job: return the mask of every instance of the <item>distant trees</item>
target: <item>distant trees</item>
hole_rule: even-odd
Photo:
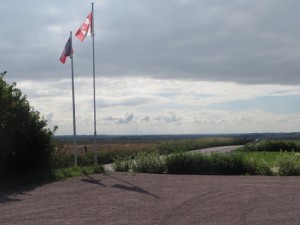
[[[47,121],[41,117],[39,112],[34,110],[30,105],[25,95],[22,94],[21,90],[16,87],[16,83],[8,84],[4,79],[6,71],[0,74],[0,173],[19,173],[50,168],[51,155],[52,147],[51,143],[55,129],[53,131],[46,127],[47,125]]]

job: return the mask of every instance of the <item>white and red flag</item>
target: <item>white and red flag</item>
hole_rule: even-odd
[[[87,35],[92,33],[92,11],[87,17],[85,21],[80,27],[76,33],[75,35],[79,40],[84,41],[84,40]]]
[[[61,63],[65,64],[67,57],[73,56],[72,55],[74,52],[72,48],[72,42],[71,38],[69,38],[60,57],[60,59]]]

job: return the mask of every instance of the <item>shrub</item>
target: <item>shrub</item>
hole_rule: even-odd
[[[245,174],[246,170],[244,157],[240,154],[235,153],[229,154],[216,154],[208,155],[193,153],[192,154],[188,153],[180,152],[182,153],[177,153],[167,156],[166,160],[166,164],[168,169],[168,173],[175,174],[191,174],[214,175],[232,175]]]
[[[121,156],[115,157],[113,167],[115,171],[120,172],[128,172],[130,170],[131,166],[131,159],[130,157],[125,155],[126,156]]]
[[[218,154],[213,154],[209,157],[211,161],[210,168],[211,171],[210,174],[227,175],[236,175],[245,174],[246,170],[245,166],[245,162],[244,158],[241,154],[235,153],[220,154],[216,153]]]
[[[157,173],[159,174],[167,172],[166,171],[166,169],[165,160],[156,152],[149,153],[141,152],[137,154],[131,162],[131,166],[130,166],[133,171],[133,172],[144,173]]]
[[[274,172],[272,170],[272,169],[268,163],[264,160],[256,160],[253,158],[249,158],[251,159],[245,160],[246,174],[251,175],[265,175],[269,176],[274,175]]]
[[[279,156],[276,163],[278,167],[278,174],[282,176],[287,176],[300,175],[300,163],[297,159],[295,155],[291,155],[282,153],[281,156]]]
[[[92,152],[88,152],[90,153],[84,153],[78,154],[77,159],[78,166],[90,166],[95,164],[94,153]]]
[[[198,171],[202,169],[200,168],[202,164],[203,163],[200,163],[205,161],[202,156],[201,154],[197,155],[194,153],[189,154],[185,152],[179,152],[177,153],[168,155],[166,158],[166,162],[167,172],[171,174],[194,174],[198,172]]]
[[[300,141],[282,140],[263,140],[265,141],[257,142],[252,142],[245,145],[245,149],[249,151],[271,151],[275,152],[284,151],[300,151]]]
[[[53,141],[52,144],[53,146],[51,154],[51,168],[53,169],[64,168],[73,166],[73,156],[70,152],[69,148],[64,146],[62,142],[57,141]]]
[[[0,74],[0,150],[0,173],[24,173],[29,171],[42,170],[46,170],[50,168],[51,164],[51,156],[53,135],[57,127],[54,128],[53,131],[47,128],[47,121],[41,117],[39,112],[34,110],[30,105],[26,98],[26,96],[22,94],[21,90],[17,88],[15,83],[10,85],[4,81],[4,76],[6,72]]]
[[[228,153],[224,154],[216,153],[209,155],[192,152],[179,152],[167,155],[168,156],[161,156],[156,152],[151,153],[141,152],[134,157],[135,158],[125,157],[116,158],[115,161],[114,168],[118,171],[126,171],[133,170],[134,172],[145,173],[158,173],[181,174],[217,175],[275,175],[270,164],[269,164],[263,159],[258,160],[253,158],[247,158],[246,154],[237,152]],[[280,159],[279,163],[279,175],[300,175],[299,163],[295,158],[286,156]]]

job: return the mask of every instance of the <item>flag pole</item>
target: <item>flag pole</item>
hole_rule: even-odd
[[[74,77],[73,60],[73,55],[72,38],[72,31],[70,31],[70,48],[71,54],[70,52],[71,63],[71,67],[72,85],[72,97],[73,115],[73,149],[74,161],[74,165],[77,166],[77,144],[76,127],[75,109],[75,104],[74,87]]]
[[[96,165],[97,163],[97,137],[96,120],[96,100],[95,83],[95,57],[94,40],[94,7],[93,9],[94,3],[90,3],[92,4],[92,22],[91,26],[92,42],[93,60],[93,92],[94,110],[94,159]]]

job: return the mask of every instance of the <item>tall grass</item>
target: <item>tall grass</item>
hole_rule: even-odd
[[[245,174],[254,175],[272,175],[271,167],[266,164],[251,161],[246,159],[243,154],[235,153],[217,154],[219,153],[209,155],[197,154],[198,153],[189,154],[181,152],[181,153],[172,154],[166,158],[166,162],[168,170],[168,173],[175,174],[190,174],[213,175],[247,175]]]
[[[280,154],[276,162],[276,163],[278,166],[278,174],[284,176],[299,176],[300,174],[300,159],[297,155],[289,154],[281,153],[283,154]]]
[[[161,155],[164,155],[180,151],[187,151],[199,149],[208,147],[212,147],[230,145],[237,145],[242,143],[241,139],[229,138],[202,138],[198,139],[186,139],[180,140],[158,141],[116,141],[100,142],[97,148],[98,164],[106,164],[113,163],[117,158],[128,157],[132,157],[136,156],[140,152],[145,152],[149,153],[153,152],[157,152]],[[54,155],[53,166],[56,168],[61,168],[73,165],[72,147],[72,143],[67,143],[63,144],[58,144],[58,147]],[[78,143],[78,165],[83,166],[93,165],[94,159],[93,144],[88,142],[84,142],[82,143]]]
[[[132,158],[126,155],[124,156],[119,156],[114,159],[113,167],[116,172],[129,172],[127,171],[131,170],[132,164]]]
[[[290,140],[262,140],[264,141],[256,142],[252,142],[245,145],[245,150],[250,151],[263,151],[272,152],[287,151],[291,151],[300,152],[300,141]]]
[[[118,171],[127,171],[131,170],[135,172],[146,173],[158,173],[181,174],[215,175],[247,175],[245,174],[254,175],[273,175],[271,167],[266,163],[262,161],[260,162],[247,159],[244,154],[238,153],[232,153],[220,154],[216,153],[209,155],[197,153],[181,152],[173,153],[163,157],[156,153],[148,153],[142,152],[135,157],[127,161],[118,161],[114,168]]]
[[[243,144],[243,140],[239,139],[231,138],[203,138],[199,139],[187,139],[181,140],[163,141],[158,143],[156,147],[160,154],[167,154],[181,151],[183,152],[188,151],[205,148],[212,147],[225,146],[234,145],[238,145]]]
[[[147,153],[143,152],[141,152],[136,155],[136,157],[131,161],[131,165],[130,167],[132,168],[133,172],[142,173],[154,173],[158,174],[165,173],[167,168],[166,167],[165,160],[156,152]]]

